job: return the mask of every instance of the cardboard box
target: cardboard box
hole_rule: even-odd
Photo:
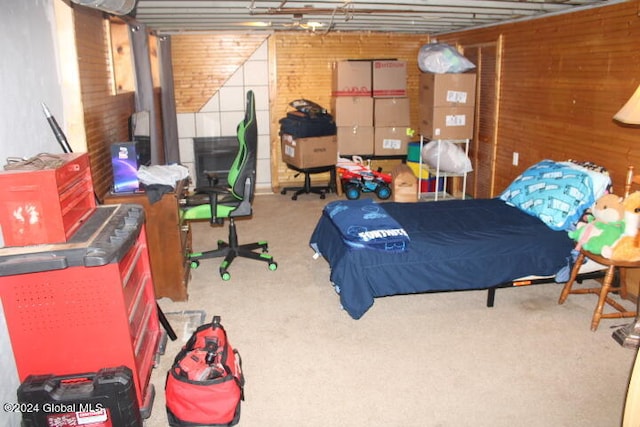
[[[372,84],[371,61],[361,60],[349,60],[347,61],[338,61],[333,64],[332,92],[332,96],[361,96],[372,97]]]
[[[393,201],[398,202],[417,202],[418,198],[417,179],[409,167],[405,164],[400,164],[393,169],[391,173],[392,177],[392,193]]]
[[[450,107],[475,106],[475,101],[476,73],[455,73],[445,74],[423,73],[420,75],[419,98],[420,107]]]
[[[424,136],[430,139],[468,139],[473,138],[474,122],[474,111],[475,107],[426,107],[421,109],[420,120],[420,133]]]
[[[624,276],[627,289],[627,291],[630,295],[632,300],[635,300],[637,303],[637,299],[640,295],[640,268],[624,268],[625,272]]]
[[[372,62],[372,73],[373,97],[379,98],[384,97],[407,97],[407,65],[406,61],[392,60],[377,60]]]
[[[374,155],[379,156],[386,156],[390,155],[399,156],[406,156],[409,142],[412,138],[411,132],[412,130],[408,127],[374,127]]]
[[[370,97],[355,96],[332,97],[332,114],[337,126],[373,126],[374,99]]]
[[[301,169],[334,165],[337,161],[338,155],[336,137],[335,135],[319,137],[300,138],[294,139],[291,135],[283,134],[281,140],[282,160],[288,164]]]
[[[366,161],[371,169],[372,170],[378,170],[384,173],[390,174],[393,169],[398,165],[402,163],[402,160],[396,159],[389,159],[377,157],[374,157]]]
[[[375,98],[374,103],[373,126],[388,127],[393,126],[397,127],[401,126],[410,127],[410,100],[406,97],[401,98]]]
[[[373,126],[337,126],[337,143],[340,156],[359,155],[372,155],[374,152],[374,130]]]

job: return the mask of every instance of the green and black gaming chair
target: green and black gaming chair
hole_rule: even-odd
[[[269,270],[277,270],[277,264],[268,253],[268,242],[261,242],[239,245],[236,230],[235,218],[242,217],[248,217],[252,215],[252,202],[254,197],[257,156],[257,127],[255,113],[255,101],[253,91],[247,91],[245,118],[238,124],[237,131],[239,149],[228,175],[229,187],[209,186],[194,189],[195,196],[187,201],[187,206],[183,212],[183,219],[187,221],[209,220],[212,225],[222,225],[225,219],[229,219],[229,242],[219,240],[217,249],[204,252],[188,254],[192,267],[196,268],[199,264],[199,260],[220,257],[225,257],[219,269],[222,280],[230,280],[228,269],[232,261],[238,256],[267,262]],[[203,204],[191,206],[193,200],[202,200],[202,194],[207,195]]]

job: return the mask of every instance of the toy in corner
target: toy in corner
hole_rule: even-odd
[[[392,178],[390,174],[384,173],[380,170],[374,171],[369,167],[364,165],[360,157],[354,156],[353,160],[340,159],[336,166],[340,174],[344,193],[349,200],[355,200],[359,199],[362,193],[375,193],[379,199],[383,200],[390,199],[392,192],[390,185]]]
[[[640,224],[640,191],[631,194],[624,198],[613,194],[606,194],[598,199],[592,208],[588,221],[579,223],[574,231],[569,231],[569,236],[577,242],[577,248],[583,248],[592,253],[614,261],[636,262],[640,261],[640,246],[638,242],[638,224]]]
[[[623,234],[625,226],[624,223],[624,213],[623,198],[614,194],[605,194],[597,200],[591,210],[591,215],[588,216],[587,221],[578,223],[576,229],[568,233],[569,237],[577,242],[576,249],[583,249],[597,255],[601,255],[603,248],[610,246]]]

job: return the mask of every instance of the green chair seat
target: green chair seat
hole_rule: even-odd
[[[219,268],[220,274],[223,280],[227,280],[231,277],[228,269],[232,261],[237,257],[242,257],[260,261],[267,262],[269,270],[276,270],[277,264],[268,253],[268,244],[264,241],[239,245],[236,228],[235,218],[251,216],[255,188],[257,155],[257,127],[255,115],[255,101],[253,91],[247,91],[245,118],[237,125],[238,151],[227,176],[229,187],[226,192],[210,192],[203,188],[197,197],[192,197],[190,201],[201,204],[185,207],[181,214],[184,221],[209,220],[212,226],[218,226],[225,220],[229,220],[229,242],[217,241],[217,248],[212,250],[188,254],[193,268],[197,267],[202,259],[220,257],[224,258]]]
[[[211,210],[211,206],[208,204],[204,205],[201,205],[189,208],[183,211],[182,216],[183,219],[188,221],[207,220],[212,217]],[[220,218],[229,218],[230,214],[235,208],[235,206],[225,205],[217,205],[217,211],[215,217]]]

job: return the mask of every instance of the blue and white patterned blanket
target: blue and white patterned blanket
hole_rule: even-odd
[[[554,230],[566,230],[572,228],[582,215],[585,210],[595,202],[594,187],[591,177],[586,172],[571,165],[566,162],[557,162],[550,160],[543,160],[529,168],[516,178],[499,197],[508,204],[516,207],[529,214],[538,218]]]
[[[407,250],[410,239],[407,233],[399,223],[385,211],[382,205],[370,199],[363,199],[359,200],[352,200],[331,202],[325,206],[323,212],[333,223],[340,232],[345,243],[352,248],[361,249],[371,249],[390,252],[402,252]]]

